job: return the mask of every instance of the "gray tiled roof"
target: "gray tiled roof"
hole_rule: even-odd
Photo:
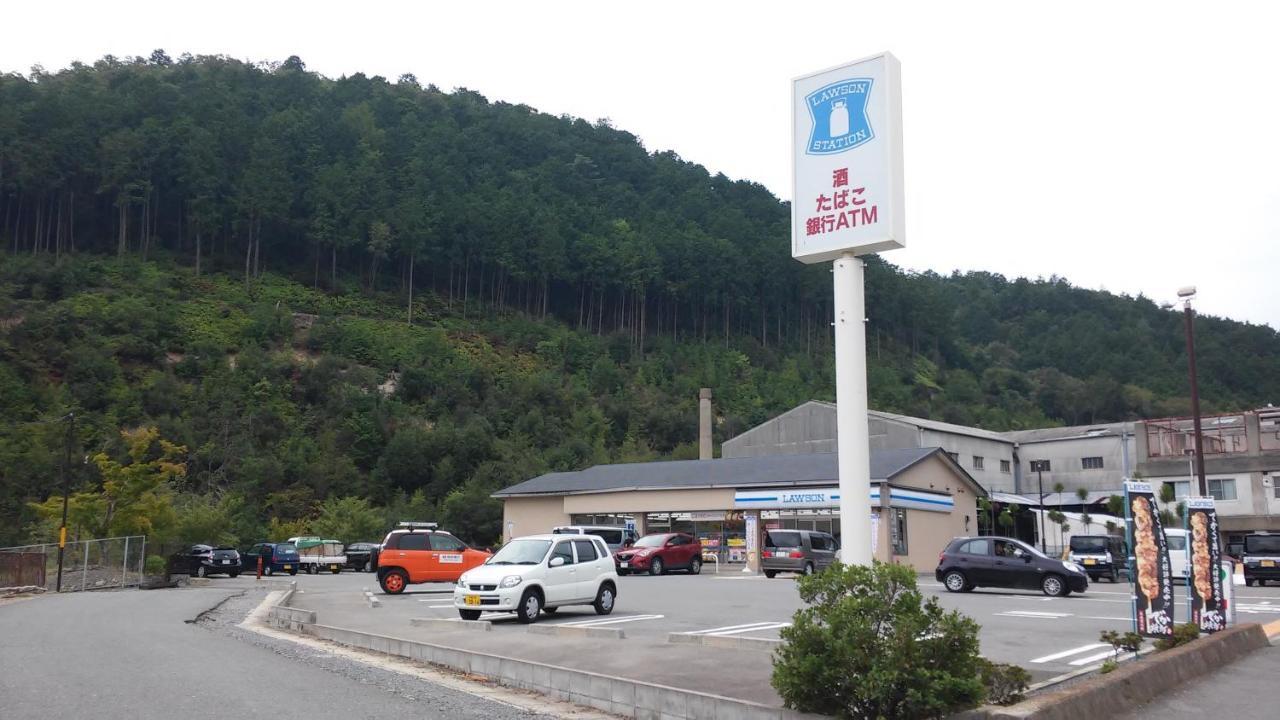
[[[549,473],[496,492],[495,497],[543,494],[566,494],[644,489],[669,489],[725,487],[811,485],[837,482],[837,462],[835,453],[775,455],[753,457],[599,465],[581,471]],[[870,459],[871,479],[880,481],[889,480],[918,462],[936,453],[943,453],[940,447],[873,450]],[[960,474],[965,474],[962,468],[955,466]]]
[[[1117,423],[1101,423],[1092,425],[1045,428],[1015,431],[1010,431],[1003,434],[1009,439],[1024,444],[1029,443],[1079,438],[1117,436],[1123,433],[1133,436],[1134,432],[1134,422],[1119,422]]]

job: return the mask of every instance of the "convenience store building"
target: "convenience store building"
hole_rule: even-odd
[[[714,553],[721,563],[754,563],[765,532],[772,529],[805,529],[827,532],[839,538],[839,490],[835,453],[804,454],[602,465],[575,472],[547,473],[494,494],[504,502],[504,542],[518,536],[549,532],[555,526],[574,524],[633,526],[638,533],[686,532],[700,539],[706,554]],[[938,554],[952,537],[977,534],[977,498],[985,494],[980,485],[940,447],[873,450],[871,454],[872,489],[870,495],[874,557],[911,565],[919,572],[935,568]],[[755,528],[755,537],[749,537],[748,528]]]

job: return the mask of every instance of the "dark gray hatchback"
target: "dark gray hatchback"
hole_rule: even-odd
[[[1038,589],[1050,596],[1064,596],[1072,592],[1084,593],[1088,586],[1088,578],[1083,568],[1073,563],[1047,557],[1034,548],[1016,539],[1000,537],[987,537],[973,538],[954,538],[941,554],[935,576],[950,592],[967,592],[977,587],[998,587],[1024,589]]]

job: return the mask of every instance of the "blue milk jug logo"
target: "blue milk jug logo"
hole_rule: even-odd
[[[830,84],[806,96],[806,104],[811,115],[812,128],[806,154],[815,155],[828,155],[841,153],[861,145],[873,139],[874,134],[866,113],[868,99],[873,80],[869,78],[852,78]]]

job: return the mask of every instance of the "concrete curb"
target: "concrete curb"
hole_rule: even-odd
[[[492,627],[490,623],[485,621],[469,621],[458,619],[426,618],[410,618],[410,625],[420,627],[434,628],[444,630],[465,630],[485,632],[491,631]]]
[[[377,608],[381,606],[381,602],[378,598],[374,596],[372,592],[366,588],[363,588],[363,593],[365,601],[369,606],[371,608]]]
[[[266,616],[266,624],[275,628],[297,632],[302,631],[305,626],[316,623],[316,613],[313,611],[289,607],[287,603],[291,601],[296,589],[296,581],[288,583],[288,587],[270,608]]]
[[[771,652],[782,645],[781,640],[727,636],[701,635],[695,635],[684,633],[669,633],[667,637],[667,643],[696,644],[713,647],[736,649],[744,649]]]
[[[561,625],[540,625],[536,624],[528,626],[527,632],[534,634],[619,640],[624,639],[625,635],[622,629],[573,626]]]
[[[304,634],[348,646],[433,664],[469,674],[482,676],[501,685],[528,690],[636,720],[815,720],[820,717],[742,700],[531,661],[465,650],[438,644],[408,640],[312,623],[303,625],[299,630]]]
[[[1266,634],[1260,624],[1247,624],[1234,627],[1171,650],[1153,654],[1141,660],[1125,664],[1109,674],[1097,676],[1060,691],[1047,693],[1008,707],[988,706],[960,715],[964,718],[986,718],[992,720],[1075,720],[1092,717],[1109,717],[1119,708],[1137,707],[1177,687],[1199,679],[1208,670],[1226,665],[1262,647],[1270,645]]]
[[[1268,638],[1275,638],[1280,635],[1280,619],[1263,625],[1263,629]]]

